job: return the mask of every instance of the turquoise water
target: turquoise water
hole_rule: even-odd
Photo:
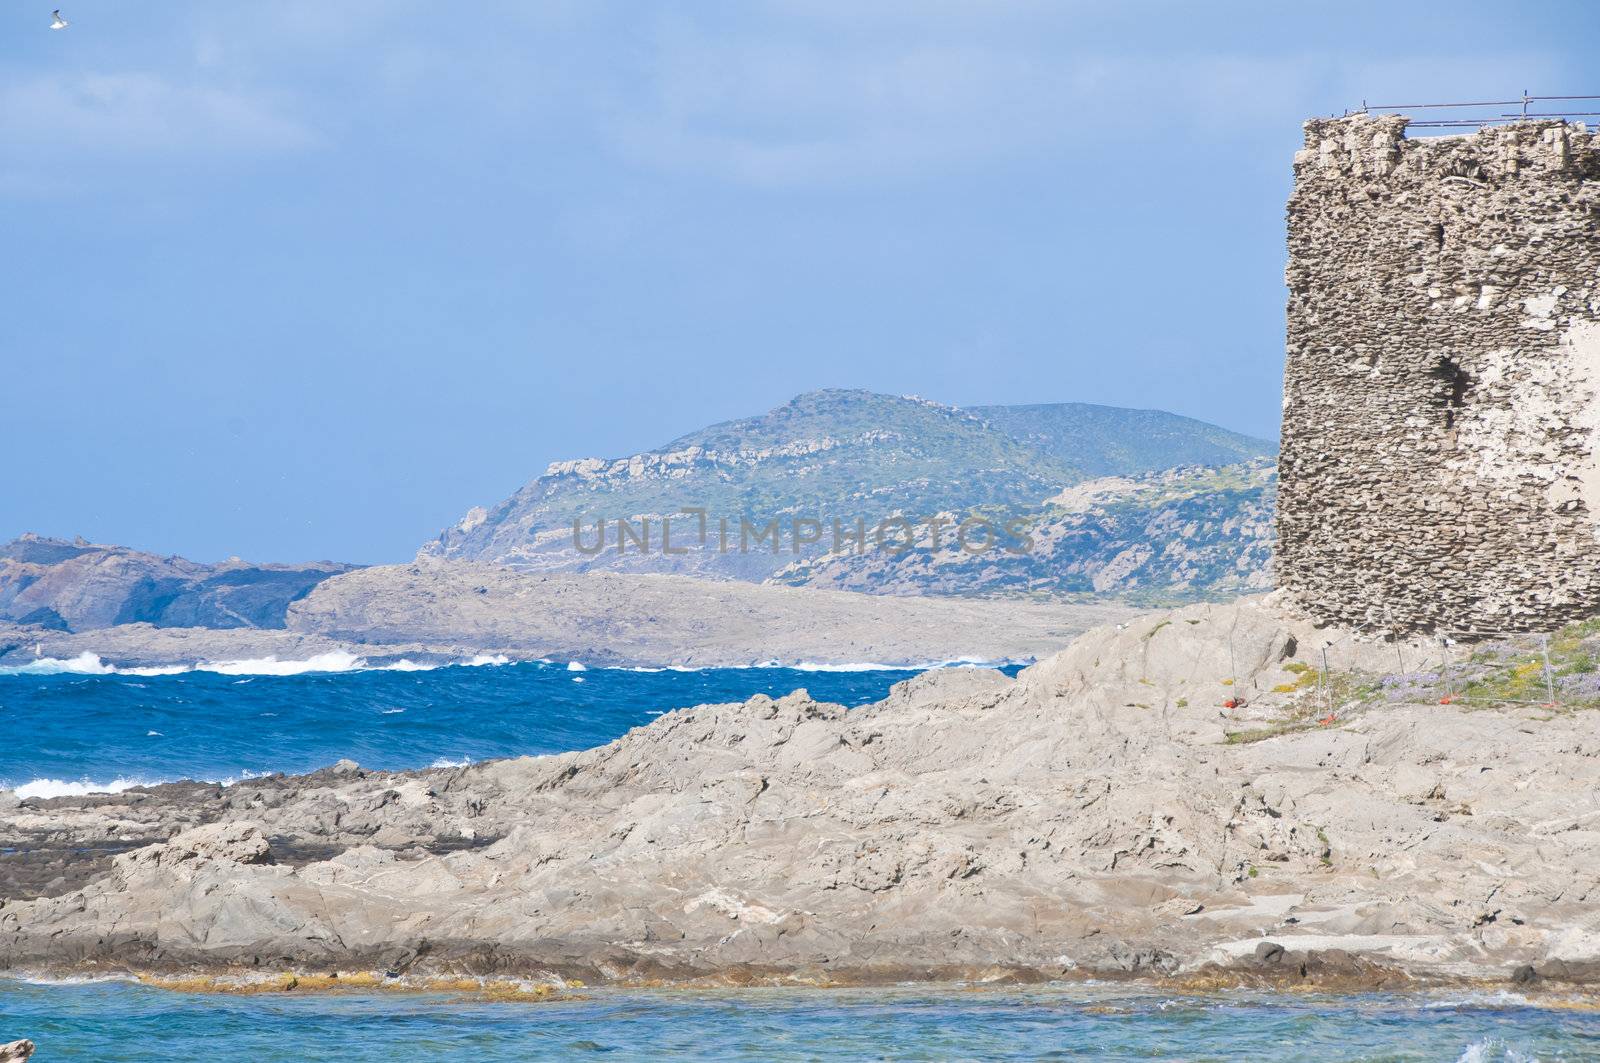
[[[1186,997],[1105,987],[959,991],[864,990],[844,992],[786,989],[710,993],[586,991],[587,999],[540,1003],[485,1003],[444,995],[218,997],[181,994],[118,983],[54,986],[0,983],[0,1039],[27,1035],[39,1044],[38,1063],[57,1061],[336,1060],[345,1063],[432,1059],[483,1062],[545,1059],[892,1060],[986,1059],[1413,1061],[1592,1060],[1600,1057],[1600,1015],[1584,1011],[1539,1009],[1511,995],[1472,998],[1271,996],[1249,993]]]
[[[559,752],[601,745],[671,709],[705,703],[741,701],[757,693],[779,696],[804,687],[819,699],[855,706],[883,698],[892,684],[916,674],[908,670],[827,671],[769,668],[646,671],[598,668],[574,670],[567,664],[525,663],[410,671],[359,668],[287,675],[187,671],[175,674],[0,674],[0,785],[43,796],[72,792],[87,780],[101,787],[187,778],[222,781],[269,772],[305,772],[351,757],[367,768],[405,769],[515,755]]]

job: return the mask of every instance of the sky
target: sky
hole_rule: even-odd
[[[558,459],[633,454],[710,423],[755,414],[813,387],[857,387],[960,405],[1076,401],[1171,410],[1263,437],[1277,434],[1283,348],[1283,214],[1303,119],[1375,103],[1596,93],[1596,3],[1177,3],[1050,0],[483,0],[469,5],[405,0],[69,0],[66,31],[49,31],[50,5],[11,1],[0,12],[0,540],[29,530],[206,559],[400,561],[475,504],[494,504]]]

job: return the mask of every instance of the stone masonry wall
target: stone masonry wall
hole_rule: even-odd
[[[1529,121],[1458,136],[1407,138],[1403,116],[1360,116],[1307,122],[1288,211],[1288,326],[1278,518],[1278,581],[1311,617],[1397,633],[1547,630],[1600,612],[1600,189],[1600,137],[1573,123]]]

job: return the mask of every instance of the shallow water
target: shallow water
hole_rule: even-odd
[[[71,792],[87,780],[98,788],[187,778],[226,781],[257,773],[310,771],[349,757],[370,768],[404,769],[514,755],[558,752],[601,745],[671,709],[705,703],[741,701],[759,692],[777,696],[805,687],[818,699],[856,706],[883,698],[891,685],[917,673],[907,670],[826,671],[768,668],[647,671],[599,668],[575,670],[568,664],[523,663],[410,671],[367,669],[285,675],[237,675],[195,670],[173,675],[0,674],[0,785],[42,795]]]
[[[406,1059],[463,1059],[480,1063],[552,1058],[778,1060],[868,1059],[1351,1060],[1431,1061],[1572,1060],[1600,1058],[1600,1015],[1590,1011],[1537,1008],[1517,996],[1441,997],[1268,995],[1248,992],[1189,997],[1092,985],[1024,990],[753,990],[718,993],[585,991],[585,999],[538,1003],[486,1003],[449,995],[199,997],[122,983],[43,986],[0,982],[0,1038],[28,1036],[40,1044],[37,1061],[321,1060],[360,1063]]]

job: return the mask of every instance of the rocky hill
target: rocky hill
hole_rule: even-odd
[[[1187,467],[1136,477],[1102,477],[1065,489],[1027,517],[1030,550],[971,553],[946,531],[936,548],[924,525],[916,547],[901,553],[883,550],[834,552],[795,562],[774,575],[773,582],[901,595],[1038,593],[1105,595],[1135,602],[1224,597],[1270,589],[1276,475],[1272,462],[1261,459],[1217,468]],[[946,527],[954,526],[954,515],[946,514]]]
[[[715,425],[630,458],[561,461],[494,508],[476,508],[421,550],[432,557],[496,562],[527,570],[667,572],[760,581],[776,576],[796,562],[819,559],[862,534],[875,546],[931,515],[984,513],[1001,525],[1015,517],[1035,518],[1061,490],[1101,476],[1140,477],[1179,465],[1218,465],[1271,456],[1273,445],[1174,414],[1078,404],[962,408],[860,391],[827,390],[807,393],[761,416]],[[963,594],[982,589],[963,578],[968,565],[949,569],[945,580],[878,584],[879,566],[865,566],[850,584],[855,590]],[[1223,555],[1232,539],[1211,544],[1217,568],[1228,571],[1260,561]],[[1213,501],[1219,520],[1250,521],[1222,511],[1249,498],[1228,494]],[[1095,589],[1093,580],[1075,576],[1050,588]],[[1173,553],[1165,538],[1142,544],[1153,556]],[[1209,587],[1205,573],[1194,568],[1185,589]],[[1142,526],[1161,536],[1166,526],[1154,516]],[[1144,580],[1153,586],[1163,577],[1151,568]]]
[[[1235,433],[1209,423],[1156,410],[1141,410],[1079,403],[970,407],[968,411],[1041,452],[1061,458],[1091,477],[1129,476],[1188,465],[1223,466],[1273,454],[1276,450],[1269,442]]]
[[[199,563],[175,556],[162,557],[128,548],[27,535],[0,545],[0,620],[60,631],[78,632],[125,624],[145,623],[159,627],[282,628],[288,606],[325,579],[357,567],[328,561],[300,565],[248,563],[235,558],[216,564]]]

